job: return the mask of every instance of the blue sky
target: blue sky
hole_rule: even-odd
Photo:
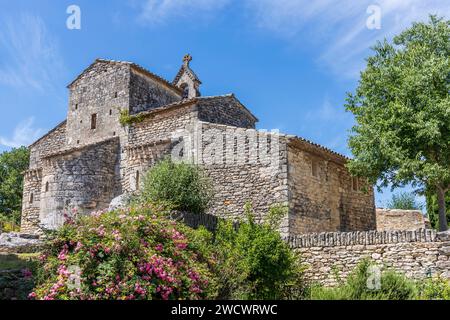
[[[0,151],[21,145],[27,145],[52,128],[67,116],[67,85],[96,58],[133,61],[170,80],[176,75],[184,54],[189,53],[193,56],[192,67],[203,82],[202,95],[213,95],[233,92],[260,119],[259,128],[276,129],[312,140],[344,154],[351,155],[346,145],[347,136],[354,120],[344,109],[346,92],[353,91],[357,84],[359,71],[364,68],[364,59],[377,39],[388,38],[409,26],[412,21],[424,20],[430,12],[446,17],[450,16],[450,1],[390,0],[369,1],[357,0],[314,0],[119,0],[102,1],[74,0],[18,0],[12,1],[0,0],[0,105],[2,113],[0,120]],[[69,30],[66,26],[68,5],[78,5],[81,10],[81,30]],[[369,29],[366,24],[372,13],[370,7],[374,5],[381,10],[381,24],[379,29]],[[383,205],[390,196],[390,191],[377,194],[377,205]]]

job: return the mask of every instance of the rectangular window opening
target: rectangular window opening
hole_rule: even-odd
[[[92,131],[94,129],[96,129],[97,125],[97,114],[92,114],[91,119],[91,127]]]

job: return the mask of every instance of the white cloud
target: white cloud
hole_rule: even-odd
[[[422,21],[427,19],[429,14],[437,14],[448,18],[450,14],[450,2],[435,0],[389,0],[367,1],[344,0],[340,1],[320,0],[311,1],[305,0],[281,0],[277,1],[265,0],[247,0],[248,8],[255,12],[255,21],[259,27],[272,32],[292,42],[296,42],[297,36],[301,35],[302,45],[306,46],[315,45],[322,53],[317,60],[335,72],[350,77],[356,77],[364,65],[364,57],[369,53],[368,49],[378,40],[391,37],[409,26],[414,21]],[[378,5],[381,9],[381,29],[369,30],[366,26],[366,21],[370,14],[366,12],[368,5]]]
[[[41,91],[54,90],[56,86],[60,86],[61,74],[64,69],[61,57],[55,40],[50,35],[43,20],[39,16],[28,14],[23,14],[17,17],[0,17],[0,55],[2,59],[0,62],[0,84],[18,87],[26,87]]]
[[[398,33],[409,26],[414,21],[426,20],[429,14],[437,14],[448,18],[450,14],[450,2],[439,0],[338,0],[244,0],[239,3],[245,11],[244,17],[253,25],[286,39],[288,45],[313,46],[314,51],[320,51],[317,61],[335,73],[348,77],[355,78],[363,67],[365,63],[364,59],[375,42]],[[162,23],[174,18],[190,18],[195,19],[213,16],[230,4],[232,0],[131,0],[141,11],[139,19],[143,22],[153,24]],[[381,29],[369,30],[366,26],[366,22],[370,15],[366,9],[371,5],[378,5],[381,9]]]
[[[172,18],[180,18],[193,17],[197,19],[200,18],[208,18],[212,13],[222,10],[229,2],[229,0],[146,0],[144,1],[134,1],[134,6],[138,6],[141,11],[139,18],[142,23],[157,24],[162,23]]]
[[[6,137],[0,136],[0,145],[8,147],[15,148],[22,146],[27,146],[39,138],[43,134],[43,130],[39,128],[34,128],[34,119],[35,118],[31,117],[19,123],[14,130],[12,137]]]

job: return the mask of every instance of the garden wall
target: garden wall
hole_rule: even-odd
[[[318,233],[292,237],[286,239],[291,247],[301,254],[301,259],[308,267],[306,274],[307,279],[328,286],[337,285],[336,272],[344,280],[348,275],[363,258],[370,258],[383,267],[391,267],[411,278],[418,279],[430,276],[440,275],[450,279],[450,233],[437,233],[433,230],[422,229],[417,231],[377,231],[334,233]]]

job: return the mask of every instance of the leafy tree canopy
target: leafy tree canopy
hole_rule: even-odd
[[[433,187],[439,199],[440,216],[445,217],[445,194],[450,188],[450,107],[449,89],[450,79],[450,21],[431,16],[428,23],[416,23],[393,39],[393,43],[384,40],[373,47],[374,55],[367,59],[367,67],[362,73],[356,92],[348,95],[346,108],[355,115],[357,123],[352,129],[352,135],[349,139],[349,146],[355,158],[348,166],[353,174],[368,177],[371,182],[381,187],[391,184],[393,188],[403,186],[409,183],[418,188]]]
[[[28,170],[29,160],[29,150],[25,147],[10,150],[1,154],[0,155],[0,213],[8,214],[22,210],[21,209],[22,203],[23,181],[23,171]]]

